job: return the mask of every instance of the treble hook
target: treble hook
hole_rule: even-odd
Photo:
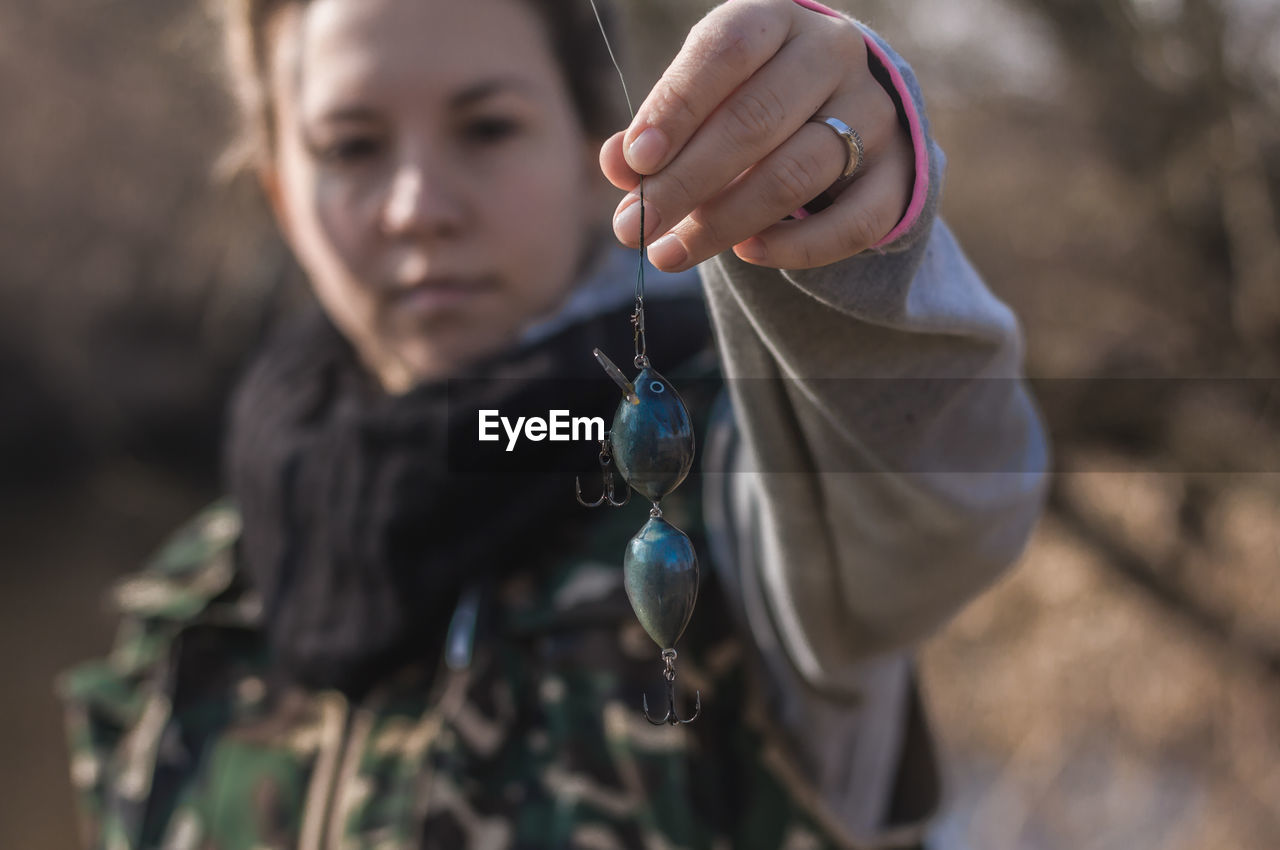
[[[666,680],[668,711],[665,717],[658,719],[650,715],[647,699],[647,695],[642,695],[643,710],[646,720],[653,725],[659,726],[666,724],[674,726],[691,723],[699,717],[701,712],[700,691],[696,691],[695,712],[691,717],[684,719],[678,717],[675,701],[675,687],[674,683],[676,676],[674,664],[677,654],[675,650],[670,648],[662,650],[662,655],[665,665],[663,675]]]
[[[613,477],[613,473],[611,467],[612,461],[607,440],[601,440],[601,448],[599,459],[602,470],[602,477],[603,481],[601,497],[594,502],[588,503],[583,498],[579,476],[575,478],[575,488],[577,501],[585,507],[593,508],[608,504],[615,507],[623,506],[629,503],[631,493],[629,485],[625,498],[619,502],[616,498]]]

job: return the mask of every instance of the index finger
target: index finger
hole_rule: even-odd
[[[628,165],[639,174],[652,174],[665,167],[717,107],[783,46],[790,32],[790,11],[795,5],[743,1],[717,7],[694,27],[676,57],[641,105],[623,139],[623,150]]]

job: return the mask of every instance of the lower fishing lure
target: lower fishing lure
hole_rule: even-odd
[[[696,693],[695,711],[691,717],[679,718],[675,704],[676,645],[691,617],[697,596],[699,573],[694,547],[688,536],[665,519],[659,502],[685,479],[693,464],[696,440],[688,411],[676,388],[651,366],[647,353],[644,307],[644,183],[642,177],[639,188],[641,210],[639,258],[632,323],[635,347],[634,366],[641,371],[632,381],[601,351],[595,348],[592,354],[624,394],[609,429],[601,443],[600,458],[604,490],[596,502],[584,501],[579,481],[576,486],[577,501],[587,507],[627,505],[633,488],[651,502],[650,518],[628,544],[624,556],[624,588],[641,626],[660,647],[667,693],[667,712],[661,719],[650,714],[646,696],[642,699],[645,718],[654,725],[692,723],[701,713],[700,691]],[[590,0],[606,47],[617,71],[631,116],[635,115],[622,71],[614,55],[594,0]],[[616,464],[628,487],[625,498],[617,499],[610,464]]]

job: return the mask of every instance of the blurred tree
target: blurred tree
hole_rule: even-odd
[[[1045,17],[1052,25],[1080,84],[1077,90],[1090,99],[1107,154],[1121,166],[1147,181],[1174,227],[1182,231],[1209,265],[1227,269],[1229,286],[1225,315],[1217,316],[1254,355],[1265,350],[1272,365],[1280,360],[1280,89],[1280,5],[1225,0],[1015,0]]]
[[[1047,406],[1060,458],[1100,445],[1140,464],[1152,464],[1179,476],[1175,555],[1165,559],[1144,556],[1142,542],[1117,532],[1107,516],[1057,480],[1050,504],[1058,520],[1115,571],[1180,617],[1180,621],[1270,676],[1280,676],[1280,631],[1238,627],[1251,603],[1245,596],[1226,604],[1211,591],[1215,577],[1185,568],[1198,551],[1214,547],[1209,522],[1240,481],[1222,473],[1272,470],[1280,431],[1275,411],[1280,354],[1280,93],[1280,6],[1236,0],[1014,0],[1048,20],[1069,63],[1075,97],[1083,99],[1100,151],[1145,193],[1144,205],[1179,242],[1191,264],[1148,289],[1148,296],[1216,306],[1193,314],[1201,372],[1219,379],[1130,382],[1113,379],[1130,376],[1120,351],[1100,359],[1097,373],[1079,385],[1082,392]],[[1132,377],[1150,377],[1150,363],[1134,363]],[[1204,299],[1205,289],[1217,287],[1223,297]],[[1268,379],[1263,381],[1220,380],[1241,375]]]

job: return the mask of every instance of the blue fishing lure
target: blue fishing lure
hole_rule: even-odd
[[[660,647],[667,687],[668,705],[666,717],[656,718],[650,714],[646,696],[643,701],[645,718],[656,725],[690,723],[700,715],[701,705],[698,692],[693,716],[682,720],[676,711],[674,687],[676,651],[674,647],[687,626],[696,601],[699,579],[697,558],[690,538],[663,517],[659,501],[682,483],[692,467],[695,451],[695,437],[688,410],[676,389],[650,365],[643,351],[643,296],[638,296],[633,321],[637,327],[637,377],[631,382],[599,348],[593,354],[624,394],[600,449],[604,480],[602,496],[594,502],[585,501],[578,481],[577,500],[586,507],[627,505],[633,488],[652,503],[649,520],[629,542],[624,557],[624,588],[641,626]],[[609,464],[615,462],[628,486],[626,497],[618,500]]]
[[[576,482],[577,501],[587,507],[627,505],[633,488],[652,503],[649,520],[629,542],[624,557],[624,587],[639,622],[661,649],[669,710],[661,719],[650,714],[646,695],[643,699],[644,714],[649,723],[677,725],[695,721],[701,712],[700,691],[696,695],[694,715],[686,719],[679,718],[675,702],[675,645],[689,622],[696,601],[699,574],[695,550],[688,536],[663,518],[659,500],[680,485],[692,467],[695,450],[694,432],[688,410],[673,386],[650,365],[646,347],[644,308],[644,178],[640,179],[640,254],[635,291],[635,307],[631,316],[635,346],[634,365],[640,372],[633,382],[602,352],[595,348],[594,357],[624,393],[609,430],[601,444],[599,459],[602,470],[603,490],[599,499],[590,503],[583,499],[580,481]],[[590,0],[604,41],[617,70],[630,113],[634,116],[624,76],[613,52],[594,0]],[[626,481],[627,491],[621,500],[616,495],[611,467],[615,463]]]

